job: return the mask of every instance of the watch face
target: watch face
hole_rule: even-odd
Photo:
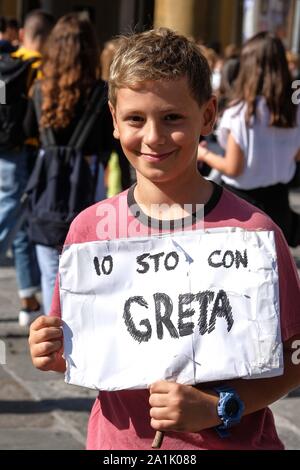
[[[225,406],[225,412],[228,417],[233,417],[237,415],[239,411],[239,404],[237,400],[233,398],[229,398],[226,403]]]

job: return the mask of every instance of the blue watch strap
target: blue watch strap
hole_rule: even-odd
[[[244,408],[244,404],[240,398],[235,390],[231,387],[224,384],[220,386],[215,387],[214,389],[219,395],[219,402],[217,408],[217,413],[221,420],[222,420],[222,424],[215,427],[215,428],[221,438],[228,437],[230,434],[228,429],[240,422]],[[234,415],[227,413],[226,406],[230,400],[234,400],[236,402],[237,410]]]

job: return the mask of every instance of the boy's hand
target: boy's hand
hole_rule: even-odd
[[[149,402],[151,407],[150,413],[151,419],[151,425],[153,429],[163,431],[171,430],[175,431],[196,432],[211,427],[215,426],[221,423],[217,415],[217,406],[218,398],[217,394],[211,391],[202,391],[192,386],[179,384],[174,382],[160,381],[151,385]]]
[[[46,371],[53,370],[51,371],[64,372],[66,369],[66,363],[62,356],[63,348],[63,340],[62,321],[59,317],[39,316],[31,325],[29,339],[30,350],[32,361],[35,367],[41,370]]]

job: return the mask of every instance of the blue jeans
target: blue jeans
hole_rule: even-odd
[[[26,185],[28,177],[28,155],[26,149],[22,150],[13,150],[0,152],[0,246],[7,233],[14,224],[14,214]],[[16,271],[16,275],[20,298],[32,297],[39,289],[40,281],[40,275],[35,252],[33,244],[29,241],[25,227],[23,225],[16,236],[12,246]]]
[[[42,289],[43,301],[44,313],[49,315],[52,299],[56,277],[58,272],[59,260],[59,251],[54,248],[36,244],[36,251],[39,265],[41,273]]]

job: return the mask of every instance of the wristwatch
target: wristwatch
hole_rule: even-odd
[[[221,437],[225,437],[229,436],[228,429],[235,425],[237,425],[241,420],[242,415],[245,408],[243,401],[241,400],[236,391],[232,388],[224,385],[212,389],[219,394],[219,401],[217,407],[217,413],[221,420],[222,420],[222,424],[215,427],[216,430]]]

